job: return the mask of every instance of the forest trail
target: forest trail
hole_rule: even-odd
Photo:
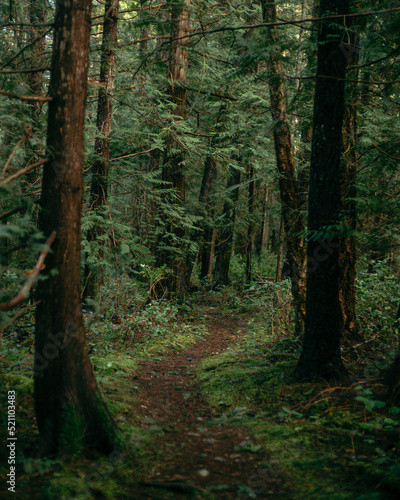
[[[224,351],[231,345],[240,340],[239,330],[246,327],[246,323],[218,313],[207,311],[207,327],[209,334],[185,351],[158,359],[144,362],[133,378],[140,389],[137,406],[134,410],[139,418],[141,426],[145,429],[159,434],[155,440],[157,449],[153,450],[153,465],[150,473],[143,479],[134,498],[147,499],[184,498],[188,496],[200,499],[205,498],[246,500],[250,498],[265,499],[281,497],[279,475],[273,473],[275,461],[266,450],[246,451],[246,444],[252,441],[245,427],[235,426],[214,422],[224,411],[212,407],[203,399],[195,382],[195,368],[203,359]],[[257,464],[267,461],[273,466],[269,469],[261,468]]]

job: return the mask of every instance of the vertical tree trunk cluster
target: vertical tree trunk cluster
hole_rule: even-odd
[[[273,131],[277,166],[280,177],[279,182],[282,207],[282,215],[286,240],[292,286],[292,292],[294,299],[296,311],[296,334],[304,332],[306,291],[306,249],[303,235],[305,229],[302,210],[301,196],[296,178],[291,137],[287,112],[286,95],[281,58],[281,54],[274,48],[270,48],[269,52],[268,65],[270,74],[269,83],[269,89],[271,105],[271,112],[274,123]],[[275,3],[262,0],[263,22],[275,22],[277,18]],[[267,47],[272,47],[276,47],[278,42],[278,34],[276,26],[266,30]]]
[[[101,51],[100,81],[101,87],[98,92],[97,129],[97,134],[94,147],[95,157],[92,167],[92,174],[90,196],[90,210],[99,211],[103,215],[102,211],[107,203],[108,182],[112,112],[113,99],[112,94],[115,77],[115,51],[117,40],[117,35],[119,0],[106,0],[105,5],[102,46]],[[95,268],[86,264],[85,269],[86,282],[83,295],[85,299],[95,299],[97,289],[101,283],[103,277],[99,265]],[[104,229],[97,224],[86,233],[89,244],[104,234]],[[97,257],[100,259],[104,256],[102,251]]]
[[[339,249],[340,243],[339,226],[342,207],[340,175],[341,171],[342,131],[344,113],[345,91],[346,58],[341,49],[344,21],[344,17],[321,22],[318,40],[318,60],[313,119],[313,131],[311,161],[308,222],[309,235],[307,253],[308,270],[307,275],[306,321],[303,348],[296,371],[296,377],[301,380],[313,378],[340,379],[346,372],[341,358],[340,347],[343,326],[339,295]],[[319,17],[335,14],[346,14],[348,10],[348,0],[321,0]]]
[[[173,104],[171,130],[166,140],[166,145],[162,168],[162,179],[165,188],[171,188],[171,192],[167,195],[165,202],[178,207],[184,207],[185,199],[185,180],[184,165],[185,155],[182,147],[177,141],[175,124],[186,118],[187,96],[186,84],[188,60],[188,53],[185,45],[186,39],[180,39],[189,33],[189,12],[185,0],[177,1],[169,1],[168,5],[171,10],[171,37],[168,72],[169,79],[168,90],[170,99]],[[164,234],[160,240],[164,247],[159,248],[158,265],[166,264],[175,273],[168,281],[169,292],[175,292],[178,298],[182,299],[187,295],[188,285],[187,255],[182,243],[186,233],[179,216],[172,216],[164,212],[163,216]]]
[[[81,234],[80,227],[83,184],[82,179],[84,147],[84,131],[91,15],[91,0],[71,0],[67,2],[57,2],[54,26],[54,36],[49,93],[53,100],[49,103],[47,142],[47,147],[51,160],[44,168],[39,221],[40,230],[47,236],[55,230],[56,237],[47,261],[43,280],[38,283],[37,290],[36,333],[34,381],[36,419],[43,443],[42,452],[46,454],[75,452],[83,446],[109,452],[113,449],[117,434],[115,426],[102,402],[86,347],[81,306],[80,280]]]

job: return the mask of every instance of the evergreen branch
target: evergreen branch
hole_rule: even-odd
[[[250,24],[235,26],[226,26],[209,30],[200,31],[179,37],[170,40],[171,42],[188,38],[195,36],[205,36],[214,33],[228,31],[234,31],[246,29],[253,29],[263,27],[278,27],[288,25],[296,25],[300,23],[313,23],[319,21],[325,21],[339,19],[337,20],[343,19],[344,24],[347,18],[352,18],[363,17],[373,15],[377,15],[399,11],[400,11],[400,7],[387,9],[376,11],[360,12],[354,13],[330,15],[322,17],[308,18],[297,20],[292,20],[273,22]]]
[[[395,160],[400,161],[400,158],[396,156],[391,155],[387,152],[381,149],[380,147],[373,143],[371,143],[374,148],[375,148],[383,154],[390,158]]]
[[[358,65],[350,66],[347,68],[350,69],[348,70],[361,68],[371,66],[378,63],[388,59],[399,52],[400,50],[400,46],[393,51],[387,55],[376,60],[365,63],[361,65]]]
[[[16,54],[1,67],[0,69],[4,69],[7,66],[22,54],[23,54],[24,51],[30,47],[34,46],[35,44],[43,38],[47,36],[47,34],[53,29],[51,28],[47,30],[47,31],[36,38],[30,43],[26,45]]]
[[[9,92],[2,90],[0,90],[0,95],[3,95],[10,98],[18,99],[26,101],[37,102],[48,102],[53,100],[54,99],[50,97],[40,96],[31,96],[21,95]]]
[[[53,231],[47,240],[45,244],[47,248],[43,250],[40,254],[36,264],[32,272],[24,285],[19,292],[14,298],[9,301],[4,303],[0,303],[0,311],[7,311],[15,307],[19,304],[25,299],[28,294],[41,270],[43,267],[44,261],[47,255],[51,245],[56,237],[56,233],[57,232]]]
[[[200,94],[208,95],[225,99],[233,101],[237,101],[238,99],[231,95],[216,93],[215,93],[208,91],[204,91],[200,89],[195,89],[191,87],[187,86],[181,86],[187,90],[199,93]]]
[[[325,75],[317,75],[304,77],[300,77],[292,76],[287,74],[283,74],[283,76],[289,79],[302,80],[313,80],[317,78],[322,78],[347,82],[360,84],[387,85],[391,85],[400,82],[400,80],[398,79],[390,81],[383,81],[383,82],[368,80],[361,80],[353,79],[341,78]]]

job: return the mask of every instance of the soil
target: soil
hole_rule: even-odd
[[[153,467],[150,474],[143,478],[134,495],[135,499],[192,498],[207,498],[244,500],[249,498],[266,499],[284,497],[278,473],[274,472],[276,462],[265,449],[247,451],[245,443],[253,439],[245,427],[227,425],[214,422],[224,410],[211,407],[201,396],[200,389],[195,382],[195,368],[205,358],[224,351],[234,343],[239,341],[238,330],[246,327],[244,323],[211,311],[207,315],[207,327],[209,334],[205,341],[201,339],[186,351],[168,356],[160,360],[145,361],[135,376],[135,382],[140,389],[136,411],[142,428],[159,434],[156,438],[158,449],[154,450]]]

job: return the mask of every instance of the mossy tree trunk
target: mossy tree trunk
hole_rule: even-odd
[[[118,431],[101,398],[86,346],[80,300],[81,291],[80,286],[81,208],[82,204],[85,108],[86,103],[91,10],[91,0],[71,0],[67,2],[57,2],[54,26],[54,37],[49,92],[53,100],[49,103],[47,141],[47,148],[51,161],[45,165],[43,175],[39,228],[47,236],[55,230],[56,238],[46,262],[43,280],[38,282],[36,299],[40,301],[36,311],[34,388],[36,419],[42,442],[42,454],[47,455],[76,452],[82,448],[89,448],[108,453],[112,451],[118,438]]]
[[[333,20],[321,21],[318,42],[318,61],[313,118],[313,131],[310,176],[309,205],[308,220],[309,238],[307,250],[307,288],[305,332],[302,352],[295,373],[297,380],[317,378],[328,380],[340,379],[345,375],[346,371],[341,358],[340,346],[342,334],[342,325],[339,295],[339,225],[341,209],[340,177],[345,90],[346,59],[341,49],[341,43],[344,26],[344,18],[337,18]],[[319,17],[323,17],[330,14],[346,14],[348,10],[348,0],[321,0]]]

